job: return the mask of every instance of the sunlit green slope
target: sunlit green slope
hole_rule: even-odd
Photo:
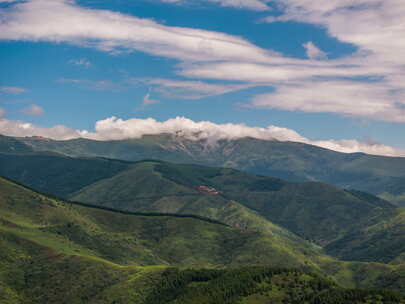
[[[392,292],[376,291],[343,290],[334,283],[302,270],[273,269],[268,266],[286,266],[312,270],[318,272],[336,274],[335,278],[348,285],[353,283],[363,287],[388,287],[404,290],[400,278],[394,279],[402,267],[373,264],[352,264],[335,261],[325,256],[299,261],[295,256],[279,248],[274,248],[271,240],[263,233],[238,229],[191,217],[145,215],[141,216],[65,203],[47,197],[4,179],[0,180],[0,303],[14,304],[39,303],[136,303],[143,304],[166,303],[233,303],[264,304],[270,301],[277,303],[336,303],[342,298],[348,303],[355,300],[363,304],[372,299],[379,299],[384,303],[402,303],[401,296]],[[200,268],[226,265],[243,265],[259,264],[264,266],[211,270],[185,270],[167,269],[168,265]],[[313,263],[317,260],[319,268]],[[356,275],[355,270],[362,272]]]
[[[181,213],[201,215],[220,220],[235,226],[254,228],[265,230],[265,219],[301,236],[322,245],[330,244],[349,232],[381,221],[394,215],[396,211],[392,205],[371,195],[358,192],[348,192],[326,184],[313,182],[293,183],[274,178],[255,176],[231,169],[222,169],[191,165],[179,165],[162,162],[146,161],[137,163],[130,169],[86,187],[70,197],[71,199],[94,204],[107,206],[125,210]],[[219,193],[213,195],[200,189],[201,185],[212,187]]]

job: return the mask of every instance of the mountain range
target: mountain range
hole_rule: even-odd
[[[88,157],[102,157],[132,161],[137,161],[145,159],[155,159],[178,163],[186,163],[217,167],[228,167],[255,174],[282,178],[291,181],[320,181],[335,185],[341,188],[355,189],[371,193],[379,196],[401,206],[405,206],[405,158],[377,156],[360,153],[342,153],[302,143],[246,138],[231,140],[222,140],[213,142],[205,140],[195,140],[176,134],[162,134],[160,135],[146,135],[138,139],[134,139],[110,141],[98,141],[86,139],[76,139],[64,141],[57,141],[37,137],[15,138],[21,143],[36,151],[52,151],[71,156]]]
[[[313,177],[317,174],[333,175],[333,166],[340,167],[340,178],[359,171],[371,180],[377,176],[391,186],[398,185],[397,193],[401,193],[400,167],[404,159],[355,154],[343,154],[303,144],[247,139],[210,144],[167,135],[159,135],[124,141],[100,142],[87,140],[55,141],[43,138],[17,138],[0,136],[0,177],[0,216],[1,246],[0,280],[0,303],[25,303],[32,297],[34,303],[154,303],[268,303],[360,303],[371,303],[379,298],[382,303],[402,303],[400,294],[377,290],[348,290],[343,288],[383,288],[405,292],[405,210],[399,207],[400,199],[392,193],[388,202],[379,190],[368,193],[353,186],[362,182],[352,176],[353,185],[342,188]],[[250,163],[241,151],[249,152],[251,156],[262,155]],[[388,182],[396,174],[398,184]],[[330,163],[323,166],[317,157]],[[77,272],[79,280],[75,282],[73,272]],[[122,290],[134,287],[133,293]],[[241,282],[245,282],[246,289],[240,287]],[[304,170],[294,172],[300,165]],[[54,278],[52,282],[46,280],[47,276]],[[347,301],[337,302],[338,297]]]

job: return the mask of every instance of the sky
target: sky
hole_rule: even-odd
[[[15,136],[39,135],[55,139],[84,137],[99,140],[134,138],[147,134],[182,131],[189,138],[232,139],[248,136],[257,138],[299,141],[343,152],[358,152],[405,157],[405,2],[401,0],[78,0],[0,0],[0,134]]]

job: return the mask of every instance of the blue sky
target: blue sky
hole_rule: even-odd
[[[361,151],[389,155],[405,155],[405,57],[404,29],[405,5],[402,0],[333,0],[329,1],[285,0],[136,0],[131,1],[117,0],[30,0],[26,1],[0,0],[0,133],[19,136],[41,135],[61,139],[83,136],[98,139],[119,139],[148,133],[143,120],[151,117],[155,121],[146,127],[156,132],[174,130],[169,121],[179,116],[188,118],[173,125],[183,129],[207,128],[209,134],[218,134],[223,124],[232,123],[235,129],[228,128],[223,138],[245,135],[271,139],[274,125],[284,131],[273,136],[277,139],[302,141],[345,152]],[[239,133],[240,123],[251,127]],[[97,121],[104,128],[95,130]],[[208,120],[212,125],[197,124]]]

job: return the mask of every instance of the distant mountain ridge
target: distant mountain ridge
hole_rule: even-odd
[[[179,163],[188,163],[219,167],[229,167],[255,174],[278,177],[292,181],[322,181],[344,188],[356,189],[379,195],[400,205],[405,205],[405,158],[377,156],[360,153],[346,154],[302,143],[260,140],[251,138],[245,138],[234,140],[223,140],[210,145],[205,140],[195,141],[179,136],[167,134],[147,135],[139,139],[133,139],[114,141],[97,141],[86,139],[77,139],[65,141],[41,140],[37,138],[15,138],[35,151],[52,151],[72,156],[103,157],[134,161],[149,159],[156,159]]]

